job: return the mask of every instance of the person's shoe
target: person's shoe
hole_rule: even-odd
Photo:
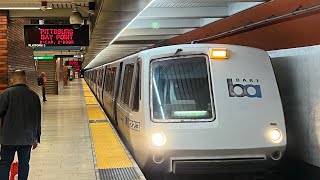
[[[45,98],[43,101],[47,101]]]

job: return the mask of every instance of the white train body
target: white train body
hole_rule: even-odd
[[[241,46],[218,44],[189,44],[157,48],[139,52],[139,53],[85,72],[85,77],[106,111],[111,121],[118,127],[134,156],[139,166],[143,169],[177,173],[184,172],[204,172],[255,171],[269,166],[281,158],[286,146],[286,134],[282,106],[276,81],[268,54],[262,50]],[[221,59],[213,54],[213,50],[227,50],[227,59]],[[93,72],[103,68],[96,76],[92,76]],[[99,77],[102,82],[97,84]]]

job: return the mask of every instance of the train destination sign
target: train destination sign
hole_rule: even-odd
[[[79,28],[80,29],[75,29],[70,25],[25,25],[24,30],[25,46],[39,47],[54,46],[89,46],[89,27],[88,25],[84,25]]]

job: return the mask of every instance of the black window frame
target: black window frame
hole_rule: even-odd
[[[135,86],[136,87],[132,88],[133,90],[132,99],[131,97],[132,105],[132,111],[138,112],[140,108],[141,92],[141,61],[139,58],[138,60],[135,64],[135,68],[134,73],[135,73],[134,78],[135,78],[133,82]]]
[[[149,86],[150,95],[149,93],[150,111],[151,121],[155,123],[186,123],[205,122],[210,122],[215,121],[215,120],[217,116],[215,106],[215,102],[212,83],[213,80],[211,76],[211,68],[210,58],[205,54],[196,54],[192,55],[174,57],[166,57],[157,59],[153,59],[150,61],[149,70],[149,82],[150,88]],[[158,119],[154,118],[153,113],[153,94],[152,96],[153,88],[152,84],[153,72],[153,63],[160,61],[174,60],[177,59],[189,58],[191,57],[205,57],[206,61],[208,77],[209,92],[211,97],[211,102],[212,118],[210,119]]]
[[[130,107],[130,99],[132,86],[132,82],[134,75],[134,63],[129,63],[124,65],[124,72],[122,82],[122,86],[120,100],[121,102],[129,107]],[[128,83],[128,78],[129,78],[126,73],[127,73],[127,67],[128,67],[131,66],[132,70],[131,79]],[[130,70],[131,69],[128,69],[128,73]],[[128,84],[129,86],[131,88],[128,88]],[[129,94],[128,92],[129,89]]]
[[[111,67],[111,73],[112,71],[110,78],[111,76],[111,84],[112,82],[111,91],[110,92],[113,97],[115,89],[116,83],[116,79],[118,67],[116,65],[115,67]]]

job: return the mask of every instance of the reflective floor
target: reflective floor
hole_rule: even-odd
[[[48,95],[47,97],[48,101],[43,103],[42,135],[41,142],[37,149],[33,151],[30,164],[30,172],[29,179],[32,180],[60,180],[64,179],[73,180],[92,180],[96,179],[90,136],[86,112],[85,100],[81,90],[81,83],[74,81],[65,87],[63,94],[59,95]]]

